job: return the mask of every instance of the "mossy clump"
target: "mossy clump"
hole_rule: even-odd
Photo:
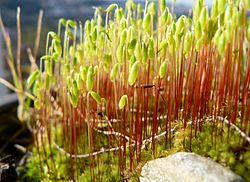
[[[84,178],[94,180],[105,179],[111,174],[118,174],[118,178],[125,180],[127,176],[131,176],[144,157],[144,150],[149,151],[154,159],[166,149],[171,149],[168,153],[180,151],[186,149],[195,150],[195,146],[203,144],[199,141],[199,137],[209,140],[206,136],[211,135],[211,143],[205,142],[204,147],[198,147],[196,152],[216,154],[219,141],[224,141],[227,132],[222,123],[227,120],[228,130],[235,129],[235,123],[243,135],[238,136],[240,142],[248,140],[250,111],[249,107],[250,63],[249,65],[250,29],[246,11],[248,7],[244,0],[232,1],[223,1],[215,0],[211,10],[205,5],[203,0],[197,0],[194,5],[192,17],[184,15],[177,17],[169,11],[165,0],[160,0],[158,6],[152,1],[146,0],[145,8],[131,0],[127,0],[124,10],[116,4],[111,4],[108,8],[95,7],[94,18],[86,21],[84,25],[73,20],[60,19],[57,32],[50,31],[47,36],[46,53],[41,57],[40,65],[30,76],[27,82],[27,88],[33,93],[34,103],[34,135],[40,159],[48,166],[48,174],[52,174],[58,177],[58,159],[66,165],[64,174],[70,179]],[[228,159],[233,166],[234,160],[231,154],[237,154],[231,149],[221,146],[227,153],[219,152],[219,160],[224,164]],[[237,135],[233,131],[228,133],[228,142],[232,143]],[[216,119],[210,119],[213,129],[207,128],[204,120],[208,117]],[[99,162],[99,155],[107,155],[103,153],[108,153],[108,159],[103,162]],[[243,167],[236,167],[239,172],[244,173]],[[235,160],[241,161],[240,157],[234,156]]]
[[[233,128],[228,129],[228,125],[223,123],[219,123],[220,127],[215,127],[213,123],[208,122],[203,125],[203,130],[199,133],[197,135],[192,141],[191,148],[189,144],[185,146],[186,150],[194,152],[202,156],[208,157],[221,164],[228,167],[237,174],[243,177],[246,181],[250,181],[250,154],[249,143],[245,140],[241,138],[240,133]]]

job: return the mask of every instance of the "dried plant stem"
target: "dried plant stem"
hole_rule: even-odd
[[[38,17],[37,28],[36,37],[34,50],[33,54],[34,60],[36,60],[39,47],[40,43],[41,32],[42,26],[43,10],[40,10],[39,13]]]
[[[17,61],[17,68],[18,78],[20,83],[22,82],[21,64],[21,29],[20,14],[20,7],[18,7],[17,10],[17,59],[16,57]],[[20,86],[22,89],[22,84],[20,84]]]
[[[106,152],[111,152],[121,150],[125,149],[124,148],[123,146],[111,148],[109,149],[103,149],[99,151],[87,154],[70,154],[70,153],[66,151],[54,142],[54,145],[57,150],[64,154],[68,157],[75,158],[87,158],[91,156],[91,157],[102,154]],[[217,119],[218,120],[225,122],[227,124],[231,123],[229,124],[245,139],[250,143],[250,137],[249,137],[239,128],[234,124],[225,118],[220,116],[210,116],[201,120],[199,119],[198,118],[197,122],[209,122]],[[148,143],[151,143],[153,139],[153,137],[151,137],[142,141],[142,145],[141,149],[144,149]],[[158,139],[166,135],[167,131],[165,131],[156,136],[155,134],[154,139]],[[116,133],[104,132],[107,134],[113,134],[124,137],[121,133],[115,132]],[[126,144],[126,148],[130,147],[134,147],[136,144],[137,143]],[[169,131],[171,132],[173,132],[177,129],[176,125],[174,128]],[[192,122],[189,122],[186,124],[191,125]],[[127,137],[126,139],[127,139],[131,140]],[[102,133],[104,133],[103,130]]]
[[[20,90],[10,83],[4,79],[0,77],[0,83],[4,85],[10,89],[11,90],[17,93],[25,93],[23,94],[33,100],[37,99],[34,97],[36,96],[34,96],[31,94],[27,92],[25,92],[21,90]]]

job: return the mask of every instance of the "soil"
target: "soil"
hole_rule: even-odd
[[[24,165],[27,157],[32,154],[27,150],[26,149],[27,147],[32,144],[32,136],[31,132],[27,128],[25,123],[21,123],[17,118],[16,114],[16,110],[17,109],[13,108],[8,111],[3,113],[0,113],[0,144],[0,181],[19,181],[20,177],[20,175],[16,169],[20,166]]]

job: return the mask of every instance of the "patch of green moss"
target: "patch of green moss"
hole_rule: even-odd
[[[235,129],[231,128],[228,130],[228,125],[219,126],[215,128],[212,123],[207,122],[203,126],[202,132],[198,133],[197,137],[193,138],[191,144],[191,151],[196,153],[202,156],[208,157],[221,164],[228,167],[237,174],[243,177],[246,181],[250,181],[250,152],[249,143],[245,142],[240,135]],[[187,151],[190,151],[190,145],[188,145],[185,147]]]

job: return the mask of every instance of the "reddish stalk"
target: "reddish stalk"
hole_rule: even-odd
[[[159,100],[160,90],[161,84],[161,80],[162,79],[158,78],[158,86],[156,88],[156,96],[154,108],[153,120],[152,131],[152,151],[155,157],[156,152],[155,154],[156,151],[155,150],[155,135],[157,134],[158,128],[158,121],[157,117],[158,107]]]
[[[132,87],[132,94],[131,92],[132,96],[132,109],[131,107],[132,111],[131,116],[130,126],[129,130],[130,128],[130,138],[133,138],[133,133],[134,117],[134,87]],[[133,167],[133,153],[132,142],[133,141],[129,140],[129,144],[130,148],[129,146],[130,154],[130,171],[132,171]]]

